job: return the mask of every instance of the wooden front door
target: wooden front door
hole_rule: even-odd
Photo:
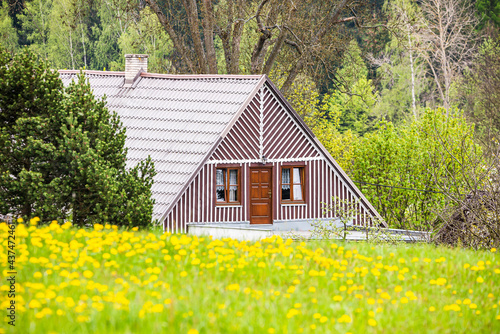
[[[250,168],[250,224],[272,224],[272,168],[258,167]]]

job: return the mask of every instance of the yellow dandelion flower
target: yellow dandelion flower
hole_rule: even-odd
[[[491,250],[490,251],[494,253],[495,252],[498,250],[495,248],[491,248]]]
[[[77,321],[80,322],[86,322],[90,320],[91,319],[87,316],[80,315],[77,317]]]
[[[338,320],[339,323],[348,323],[352,322],[352,321],[351,317],[345,314],[341,316]]]
[[[159,313],[163,312],[164,307],[163,304],[158,304],[154,305],[151,309],[151,312],[155,313]]]
[[[83,275],[84,277],[89,279],[94,275],[92,271],[86,270],[83,273]]]
[[[478,277],[476,281],[479,283],[483,283],[484,281],[485,280],[481,277]]]
[[[373,327],[377,325],[377,321],[375,319],[371,318],[368,320],[368,325]]]
[[[269,328],[267,332],[270,334],[274,334],[275,333],[275,329],[273,328]]]
[[[42,306],[40,302],[34,299],[32,300],[31,300],[29,304],[28,303],[29,308],[33,309],[34,308],[40,308]]]
[[[33,276],[35,278],[41,278],[43,276],[41,272],[35,272]]]

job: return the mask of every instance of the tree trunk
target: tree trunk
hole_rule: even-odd
[[[198,73],[207,73],[208,70],[206,58],[201,39],[200,35],[198,17],[198,11],[197,7],[196,0],[183,0],[187,15],[189,28],[191,33],[191,37],[193,41],[195,52],[196,53],[199,66],[198,69]]]
[[[239,74],[240,72],[239,68],[240,54],[240,48],[242,33],[243,33],[244,23],[242,16],[243,16],[243,6],[240,0],[238,3],[238,16],[235,21],[232,34],[231,49],[231,61],[229,69],[229,74]]]
[[[75,68],[73,52],[72,37],[71,31],[71,27],[70,26],[69,34],[70,50],[70,54],[72,66],[72,70],[76,69]]]
[[[412,103],[412,107],[415,120],[416,119],[417,119],[416,107],[415,90],[414,68],[413,62],[412,47],[411,41],[410,26],[408,26],[408,32],[409,52],[410,57],[411,77],[411,85]]]
[[[203,4],[202,8],[203,12],[203,30],[205,46],[207,58],[209,73],[214,74],[218,73],[215,48],[214,44],[213,21],[213,10],[211,4],[211,0],[203,0]]]
[[[83,50],[84,62],[84,68],[87,69],[86,53],[85,40],[83,26],[81,19],[81,16],[80,18],[81,34]]]
[[[269,75],[269,74],[276,59],[280,51],[287,36],[287,32],[283,27],[277,40],[274,45],[272,50],[268,58],[262,71],[264,74]]]

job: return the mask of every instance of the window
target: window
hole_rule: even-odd
[[[282,188],[281,193],[281,197],[282,201],[287,202],[287,201],[294,202],[304,202],[304,167],[291,167],[289,168],[282,168],[281,186]]]
[[[217,168],[216,171],[216,198],[217,204],[239,204],[240,200],[240,186],[239,169],[235,168]]]

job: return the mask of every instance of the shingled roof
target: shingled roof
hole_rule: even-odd
[[[117,113],[126,129],[127,167],[131,167],[150,156],[154,162],[157,173],[152,188],[153,197],[156,202],[153,212],[153,219],[160,219],[179,192],[211,151],[223,133],[231,124],[233,120],[251,97],[265,76],[193,75],[168,75],[141,73],[140,78],[136,80],[131,88],[124,88],[124,72],[85,71],[96,98],[106,96],[107,107]],[[66,86],[77,77],[79,71],[65,71],[60,71],[60,77]]]

